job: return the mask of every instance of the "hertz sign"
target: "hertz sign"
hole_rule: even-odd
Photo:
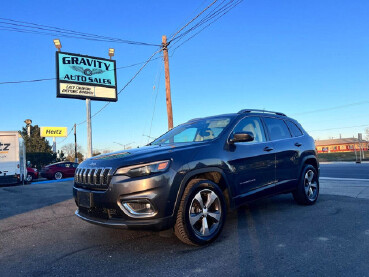
[[[116,65],[116,61],[112,60],[63,52],[56,52],[57,80],[57,97],[66,98],[74,98],[107,101],[117,101]]]
[[[67,127],[40,127],[40,136],[43,137],[66,137],[67,135]]]

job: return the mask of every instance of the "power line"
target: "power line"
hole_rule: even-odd
[[[334,107],[318,109],[304,112],[292,114],[294,116],[298,115],[302,115],[314,113],[329,111],[333,110],[340,109],[348,107],[360,105],[364,104],[368,104],[369,102],[369,101],[362,101],[360,102],[348,103],[348,104],[336,106]]]
[[[56,78],[45,78],[43,79],[38,79],[28,80],[12,81],[0,82],[0,85],[11,84],[29,83],[45,81],[56,80]],[[141,62],[125,66],[117,67],[116,70],[118,70],[132,67],[143,64],[147,61],[142,61],[144,62]],[[159,59],[161,58],[159,57],[151,60],[152,61]],[[113,69],[109,70],[106,71],[108,71],[115,70]]]
[[[207,22],[220,14],[228,9],[232,9],[233,7],[234,6],[239,4],[238,2],[232,3],[236,0],[231,0],[227,3],[223,4],[227,0],[223,0],[223,1],[213,8],[213,10],[209,11],[209,13],[203,17],[200,21],[190,28],[183,33],[178,36],[179,37],[172,39],[175,40],[179,40],[184,36],[198,28]]]
[[[47,78],[43,79],[38,79],[30,80],[14,81],[0,82],[0,85],[11,84],[27,83],[38,82],[45,81],[54,80],[57,78]]]
[[[310,132],[325,131],[335,130],[342,129],[358,128],[359,127],[369,127],[369,123],[367,124],[352,126],[341,127],[333,128],[323,129],[313,130],[308,131]]]
[[[129,44],[134,45],[157,46],[161,45],[149,43],[129,40],[111,37],[98,35],[90,33],[86,33],[62,28],[45,25],[5,18],[0,18],[1,30],[32,33],[46,35],[56,35],[73,38],[100,41]],[[7,27],[10,25],[16,27]]]
[[[214,1],[198,14],[188,22],[182,27],[170,38],[169,43],[175,38],[177,34],[178,34],[185,28],[195,20],[202,14],[218,1],[219,0],[216,0]]]
[[[143,65],[134,75],[124,86],[117,94],[119,95],[122,91],[128,87],[128,86],[139,74],[147,64],[151,61],[152,61],[153,57],[163,49],[162,47],[161,47],[151,55],[148,59]],[[95,117],[98,114],[108,106],[112,102],[107,102],[106,104],[95,113],[91,116],[91,118]],[[81,122],[76,125],[80,125],[83,124],[87,122],[87,120],[85,120]]]
[[[67,135],[62,141],[58,142],[59,143],[63,143],[69,136],[74,129],[74,124],[73,126],[70,130]]]
[[[162,70],[160,70],[159,80],[158,81],[157,85],[155,98],[154,103],[153,111],[151,120],[150,124],[149,135],[148,135],[150,138],[151,134],[152,128],[155,112],[157,100],[158,95],[160,86],[160,82],[162,73]]]
[[[177,37],[170,42],[174,41],[171,46],[172,46],[171,49],[181,40],[186,37],[187,34],[189,34],[199,28],[206,23],[210,22],[202,28],[197,32],[195,33],[173,49],[171,56],[173,56],[175,51],[185,43],[187,42],[193,38],[211,25],[217,21],[242,2],[244,0],[239,0],[235,2],[232,0],[230,2],[223,4],[226,0],[224,0],[218,5],[196,24]]]
[[[176,50],[184,44],[196,36],[200,33],[205,29],[207,28],[218,20],[225,15],[232,9],[242,2],[244,0],[241,0],[237,2],[226,11],[222,14],[216,18],[212,21],[197,32],[185,40],[180,44],[178,45],[174,48],[172,53],[171,56],[173,56]],[[179,42],[183,37],[180,37],[172,46]]]

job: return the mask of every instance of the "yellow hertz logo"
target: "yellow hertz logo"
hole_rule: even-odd
[[[67,127],[41,127],[40,130],[40,136],[43,137],[66,137],[67,135]]]

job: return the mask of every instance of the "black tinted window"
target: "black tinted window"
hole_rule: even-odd
[[[296,137],[304,135],[303,134],[301,130],[300,130],[296,124],[290,121],[287,121],[287,124],[289,128],[293,135],[294,136]]]
[[[57,167],[65,167],[65,164],[58,164]]]
[[[284,121],[279,119],[273,118],[264,118],[265,122],[267,126],[268,132],[270,136],[271,140],[277,140],[289,138],[291,137],[291,135],[288,128]]]
[[[257,117],[247,117],[243,119],[242,119],[233,130],[233,134],[235,133],[246,132],[250,132],[252,133],[254,137],[254,141],[252,142],[262,142],[266,141],[265,136],[264,130],[262,126],[262,124],[259,118]]]

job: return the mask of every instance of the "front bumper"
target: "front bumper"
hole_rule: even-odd
[[[112,228],[127,229],[138,229],[159,230],[157,231],[168,229],[172,227],[174,223],[172,217],[155,219],[128,220],[116,219],[112,218],[106,219],[94,217],[82,212],[81,213],[79,209],[75,211],[75,215],[76,215],[83,220],[93,224]]]
[[[178,190],[173,185],[173,181],[174,171],[169,171],[161,174],[144,178],[140,178],[130,179],[124,176],[113,176],[107,189],[105,190],[90,190],[87,186],[81,187],[76,183],[73,188],[73,193],[78,210],[74,213],[79,217],[84,220],[91,223],[109,227],[137,229],[147,229],[162,230],[170,228],[174,225],[174,218],[173,216],[174,206]],[[129,215],[122,208],[121,202],[125,200],[136,200],[138,199],[146,199],[150,201],[154,207],[156,211],[155,215],[148,217],[142,217],[136,218]],[[80,205],[80,198],[81,194],[87,194],[90,199],[90,207],[84,207]]]

